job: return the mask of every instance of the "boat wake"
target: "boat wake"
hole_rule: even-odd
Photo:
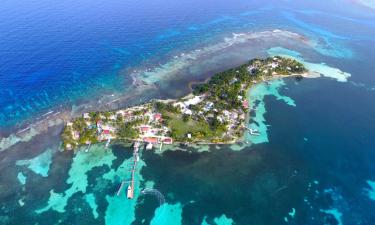
[[[164,214],[165,208],[165,199],[162,193],[160,192],[156,189],[147,188],[141,191],[141,193],[145,195],[152,195],[156,197],[159,202],[159,207],[156,209],[155,214],[154,220],[159,221],[159,218]]]
[[[159,206],[161,206],[165,203],[165,199],[162,193],[157,190],[158,189],[145,188],[147,189],[142,190],[141,193],[145,195],[152,195],[156,197],[159,202]]]

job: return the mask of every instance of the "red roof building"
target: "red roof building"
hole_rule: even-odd
[[[173,139],[171,138],[164,138],[163,141],[164,144],[172,144],[173,143]]]
[[[247,100],[244,100],[242,103],[243,108],[248,109],[249,108],[249,104]]]
[[[140,128],[140,132],[148,132],[150,128],[146,126],[141,126]]]
[[[158,139],[155,137],[146,137],[142,140],[144,140],[144,142],[155,144],[158,143]]]
[[[110,130],[103,130],[103,134],[108,135],[110,134]]]
[[[154,113],[154,120],[161,120],[162,119],[162,115],[160,113],[156,113],[155,115]]]

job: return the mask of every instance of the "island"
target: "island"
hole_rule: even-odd
[[[237,67],[215,74],[208,81],[193,84],[192,93],[179,99],[153,100],[147,103],[114,111],[94,112],[89,112],[66,123],[62,133],[62,142],[64,150],[71,150],[83,145],[89,145],[104,141],[108,143],[112,140],[127,142],[141,142],[146,143],[148,148],[158,144],[186,143],[209,144],[228,144],[238,142],[246,129],[245,122],[248,116],[249,106],[246,94],[251,87],[259,82],[267,82],[267,80],[291,76],[303,77],[308,72],[302,63],[290,58],[276,56],[263,59],[257,58]]]

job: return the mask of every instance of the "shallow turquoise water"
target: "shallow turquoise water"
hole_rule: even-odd
[[[17,166],[25,166],[29,169],[35,173],[40,175],[44,177],[47,177],[49,172],[50,164],[52,163],[51,159],[53,152],[53,150],[52,149],[48,149],[39,155],[34,158],[25,160],[18,160],[16,163]]]

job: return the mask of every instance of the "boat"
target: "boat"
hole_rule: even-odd
[[[133,197],[133,190],[131,185],[129,185],[127,189],[127,197],[128,199],[132,199]]]
[[[260,134],[258,130],[254,129],[251,129],[250,127],[249,131],[251,135],[259,136]]]
[[[88,144],[88,146],[85,150],[85,152],[88,152],[91,146],[91,142],[85,144]]]
[[[154,146],[150,143],[149,142],[146,146],[147,151],[148,150],[151,150],[153,147]]]

